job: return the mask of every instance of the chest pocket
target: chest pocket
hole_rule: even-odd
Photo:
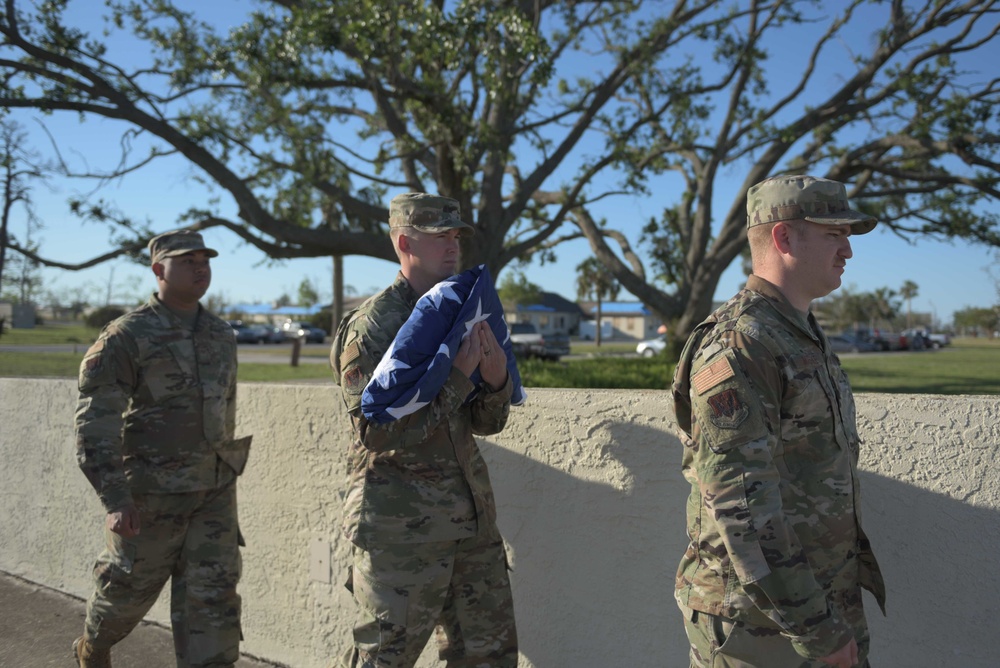
[[[228,332],[222,334],[214,332],[208,337],[197,337],[194,342],[197,352],[198,377],[202,384],[202,391],[207,398],[223,399],[228,395],[229,389],[232,385],[236,371],[234,362],[236,357],[234,353],[235,343]]]
[[[821,471],[833,465],[838,456],[838,448],[830,447],[832,443],[841,441],[836,418],[837,403],[836,394],[830,382],[822,356],[814,353],[806,353],[792,357],[786,370],[787,385],[781,413],[781,432],[785,461],[790,470],[800,472],[811,469]]]
[[[194,350],[190,340],[169,339],[152,344],[142,364],[142,381],[147,389],[153,403],[159,403],[176,396],[188,393],[197,384],[193,366]]]

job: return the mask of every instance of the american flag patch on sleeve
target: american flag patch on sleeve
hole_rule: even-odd
[[[691,378],[691,384],[695,391],[700,395],[719,384],[725,380],[734,376],[734,372],[728,357],[724,357],[701,370]]]

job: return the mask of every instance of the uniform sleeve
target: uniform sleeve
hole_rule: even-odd
[[[238,361],[235,349],[232,355],[232,362],[233,370],[231,382],[227,392],[227,397],[225,421],[225,431],[227,438],[234,438],[236,429],[236,412],[237,390],[237,381]]]
[[[822,658],[850,641],[851,629],[827,601],[826,593],[817,581],[791,522],[784,513],[781,491],[781,478],[774,459],[780,448],[782,385],[778,367],[768,351],[757,342],[737,334],[730,334],[731,340],[719,352],[692,368],[690,393],[694,433],[698,446],[694,464],[705,510],[713,518],[739,580],[757,608],[781,627],[798,653],[807,658]]]
[[[129,337],[117,330],[105,330],[85,355],[80,367],[78,404],[75,416],[76,452],[78,464],[98,495],[105,509],[110,512],[133,503],[131,492],[124,473],[122,445],[124,416],[137,383],[137,349]]]
[[[442,389],[428,405],[400,419],[384,424],[369,422],[364,416],[361,409],[362,393],[374,373],[382,352],[365,333],[363,319],[359,318],[348,326],[352,329],[345,334],[334,369],[339,371],[340,385],[348,411],[354,419],[361,442],[368,450],[379,451],[410,447],[425,441],[432,432],[453,413],[460,409],[466,398],[474,389],[472,382],[462,373],[453,367]]]
[[[481,435],[489,435],[499,433],[505,427],[510,411],[510,402],[513,391],[513,384],[509,372],[504,386],[495,391],[485,388],[476,396],[471,406],[472,418],[471,427],[474,434]]]

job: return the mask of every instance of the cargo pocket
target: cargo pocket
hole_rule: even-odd
[[[132,574],[136,551],[135,545],[115,533],[106,530],[106,544],[105,549],[99,557],[94,567],[94,577],[98,589],[106,593],[121,588],[127,588]]]
[[[380,648],[385,648],[405,638],[407,622],[408,592],[374,580],[357,569],[353,569],[351,581],[355,599],[361,609],[359,621],[354,630],[355,645],[363,652],[377,654]]]

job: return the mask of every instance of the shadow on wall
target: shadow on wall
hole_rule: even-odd
[[[887,587],[887,617],[883,617],[872,597],[865,595],[866,610],[873,639],[872,664],[884,666],[987,668],[997,665],[1000,641],[996,626],[1000,608],[1000,584],[997,577],[1000,542],[1000,513],[877,474],[862,472],[863,520],[881,566]]]
[[[499,524],[512,553],[512,575],[521,653],[535,666],[622,666],[623,658],[658,657],[646,665],[683,665],[686,660],[686,641],[673,596],[674,575],[681,552],[672,547],[684,544],[684,504],[688,486],[673,462],[680,462],[680,441],[629,419],[625,423],[610,417],[577,437],[572,419],[565,422],[566,431],[555,435],[549,423],[544,432],[553,442],[533,445],[525,454],[486,443],[482,447],[491,471],[499,508]],[[503,441],[519,442],[516,428],[503,432]]]
[[[684,506],[689,487],[680,472],[681,444],[654,419],[611,411],[603,420],[586,419],[586,432],[576,433],[580,421],[569,418],[555,424],[537,415],[521,425],[516,420],[495,442],[483,444],[498,500],[500,526],[510,546],[521,650],[534,666],[618,666],[623,658],[657,657],[649,665],[685,665],[687,643],[673,596],[675,569],[686,544]],[[864,597],[873,636],[872,664],[890,666],[987,668],[1000,652],[1000,638],[993,627],[1000,610],[1000,585],[996,577],[1000,516],[995,509],[978,507],[953,497],[969,495],[970,490],[955,489],[956,475],[941,483],[941,494],[924,488],[925,476],[909,482],[862,470],[863,518],[886,578],[889,617],[883,617],[871,594]],[[547,444],[522,437],[536,429],[536,420],[544,423]],[[951,466],[966,467],[967,461],[954,461]]]

